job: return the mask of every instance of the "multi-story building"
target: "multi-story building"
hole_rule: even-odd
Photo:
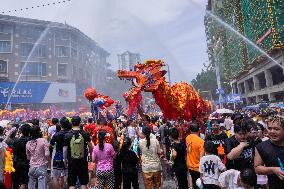
[[[208,4],[206,9],[207,13],[204,20],[207,39],[208,51],[209,59],[212,65],[220,64],[221,76],[230,80],[232,85],[232,91],[242,95],[244,102],[249,104],[264,101],[284,101],[284,77],[283,73],[284,57],[284,31],[283,27],[284,9],[284,0],[276,0],[272,1],[268,0],[257,1],[245,0],[208,0]]]
[[[125,52],[121,54],[118,54],[118,59],[119,69],[126,70],[132,70],[134,69],[134,65],[138,63],[139,62],[141,62],[140,55],[141,54],[136,53],[132,53],[128,51]]]
[[[107,76],[109,64],[106,59],[110,54],[96,43],[96,42],[78,29],[66,24],[25,18],[21,18],[12,16],[0,15],[0,82],[39,82],[73,83],[76,87],[77,101],[81,99],[84,89],[89,86],[94,86],[99,89]]]

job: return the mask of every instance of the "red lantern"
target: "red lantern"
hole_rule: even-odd
[[[84,93],[84,96],[90,101],[94,100],[94,97],[95,99],[98,95],[95,89],[90,87],[91,88],[87,88]]]

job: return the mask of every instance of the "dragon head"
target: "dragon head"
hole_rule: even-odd
[[[160,60],[148,60],[143,64],[136,64],[133,71],[118,70],[118,77],[121,79],[131,80],[133,84],[134,88],[138,88],[143,91],[148,92],[152,92],[158,88],[161,83],[165,81],[165,77],[163,76],[167,73],[165,70],[161,70],[164,65],[165,67],[165,63]]]

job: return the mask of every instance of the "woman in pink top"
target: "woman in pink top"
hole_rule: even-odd
[[[29,179],[28,188],[30,189],[34,189],[36,188],[36,184],[38,181],[38,189],[47,189],[47,166],[49,155],[49,145],[47,141],[47,140],[42,137],[42,134],[39,126],[33,126],[30,133],[31,137],[31,139],[26,145],[26,151],[27,159],[30,160],[30,166],[28,176],[29,174]]]
[[[105,140],[106,132],[102,131],[99,131],[98,136],[99,140],[99,144],[96,145],[93,151],[92,158],[92,159],[96,164],[96,173],[98,181],[98,185],[97,188],[100,189],[104,189],[105,184],[107,184],[107,188],[110,189],[114,189],[114,182],[115,184],[113,165],[113,160],[115,153],[113,146],[111,144],[105,143]]]

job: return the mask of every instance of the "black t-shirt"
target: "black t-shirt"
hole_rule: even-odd
[[[205,140],[205,141],[209,140],[207,141],[212,141],[214,144],[215,149],[215,153],[213,154],[217,155],[218,155],[218,154],[217,150],[221,143],[222,144],[224,148],[225,141],[228,137],[227,136],[223,131],[222,133],[217,135],[213,134],[213,133],[207,136]]]
[[[257,145],[256,148],[260,155],[266,167],[279,167],[278,158],[280,159],[283,164],[284,160],[284,147],[274,145],[270,140],[267,140]],[[273,174],[269,174],[271,175],[268,175],[269,188],[272,189],[284,189],[284,181],[280,179],[277,175]]]
[[[172,144],[172,148],[176,151],[177,155],[175,159],[174,160],[173,168],[174,170],[177,169],[181,169],[186,168],[185,150],[185,146],[184,142],[179,142],[181,143],[174,143]]]
[[[72,160],[71,155],[70,142],[74,134],[77,138],[77,135],[78,137],[80,132],[81,134],[84,139],[85,156],[84,160],[87,160],[88,154],[88,142],[92,141],[91,140],[89,133],[86,132],[82,130],[73,130],[69,131],[69,132],[65,134],[64,145],[68,147],[68,156],[67,154],[68,161],[71,161]]]
[[[138,171],[138,158],[135,152],[134,151],[127,149],[129,150],[124,151],[120,154],[120,158],[122,165],[122,171],[125,172],[134,173]]]
[[[240,171],[246,168],[253,168],[253,145],[250,144],[250,145],[244,148],[239,158],[232,160],[227,159],[227,161],[226,165],[227,169],[235,169]],[[239,145],[239,143],[235,137],[236,136],[232,136],[232,137],[227,139],[225,142],[225,153],[227,154],[231,152],[231,150]]]
[[[23,163],[27,163],[28,164],[29,162],[26,155],[26,146],[27,142],[31,139],[28,137],[23,136],[19,138],[17,138],[14,140],[13,149],[12,147],[13,151],[13,158],[15,163],[19,163],[19,162]]]
[[[56,143],[56,152],[63,152],[63,151],[65,136],[68,132],[69,131],[63,130],[58,131],[60,132],[55,133],[50,142],[51,145],[55,145]]]

